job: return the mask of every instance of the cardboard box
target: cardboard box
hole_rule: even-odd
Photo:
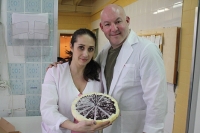
[[[4,119],[2,117],[0,120],[0,133],[22,133],[18,131],[15,131],[15,127],[10,123]]]

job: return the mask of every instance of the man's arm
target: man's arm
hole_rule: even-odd
[[[146,116],[144,128],[143,132],[153,133],[164,130],[164,121],[167,111],[167,84],[165,71],[164,64],[162,57],[159,50],[154,45],[150,44],[142,51],[140,68],[141,80],[142,88],[144,93],[143,98],[145,102],[147,105]]]
[[[53,62],[52,64],[48,64],[50,65],[46,68],[46,72],[49,68],[56,67],[57,67],[57,64],[62,64],[67,61],[59,61],[57,62]]]

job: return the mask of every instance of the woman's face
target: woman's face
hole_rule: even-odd
[[[93,38],[86,34],[84,35],[77,36],[76,43],[75,41],[74,46],[71,46],[71,51],[73,52],[72,61],[73,62],[78,65],[85,66],[89,63],[92,58],[94,54],[95,48],[95,42]]]

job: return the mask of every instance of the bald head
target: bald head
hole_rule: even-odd
[[[107,13],[116,13],[121,15],[125,17],[126,17],[126,14],[123,8],[123,7],[120,6],[115,4],[110,4],[108,5],[102,10],[100,18],[101,16],[101,19],[104,15],[105,16],[109,14]],[[110,16],[106,16],[108,17]]]

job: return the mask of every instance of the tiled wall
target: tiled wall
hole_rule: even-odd
[[[3,0],[3,4],[7,7],[4,10],[4,24],[6,33],[5,37],[7,49],[8,59],[8,79],[7,79],[10,84],[11,91],[13,96],[8,100],[0,99],[0,101],[5,101],[0,104],[6,105],[6,103],[10,107],[0,108],[0,116],[9,116],[10,109],[13,108],[13,116],[36,116],[40,115],[39,107],[40,103],[41,91],[41,87],[47,66],[53,61],[53,56],[54,42],[56,38],[54,29],[55,23],[54,18],[56,14],[54,13],[55,11],[55,0]],[[18,45],[16,45],[12,38],[12,23],[11,16],[13,12],[18,13],[28,14],[43,13],[48,13],[49,33],[50,33],[48,41],[36,40],[31,40],[25,41]],[[0,96],[2,93],[0,91]]]
[[[176,7],[178,8],[173,8],[174,3],[181,2],[183,1],[181,0],[139,0],[125,7],[124,8],[126,13],[130,18],[130,25],[129,27],[135,31],[154,29],[165,27],[170,27],[174,26],[181,27],[182,10],[182,6]],[[165,133],[172,133],[173,129],[174,113],[175,98],[175,94],[174,92],[175,86],[172,84],[168,84],[168,103],[169,103],[168,107],[168,111],[165,122]],[[98,44],[99,44],[98,49],[100,49],[101,50],[107,41],[102,31],[100,29],[99,32],[99,39],[100,37]],[[100,20],[95,20],[97,21],[92,22],[92,29],[94,29],[99,28],[99,24]],[[154,14],[153,13],[158,10],[164,9],[166,8],[170,9],[162,13]]]
[[[189,93],[190,83],[190,75],[191,71],[192,55],[193,42],[194,30],[194,25],[195,9],[198,5],[199,0],[184,0],[183,3],[182,25],[181,36],[180,50],[179,63],[179,73],[178,78],[179,76],[178,82],[178,86],[176,90],[176,100],[175,113],[174,124],[173,133],[185,133],[186,129],[187,114],[188,102]]]

